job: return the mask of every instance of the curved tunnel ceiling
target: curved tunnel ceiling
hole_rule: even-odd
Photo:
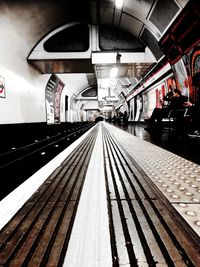
[[[157,60],[159,60],[163,55],[158,43],[158,42],[167,28],[181,11],[188,1],[186,0],[124,0],[123,8],[119,10],[115,8],[115,0],[109,0],[104,1],[96,0],[89,0],[85,1],[77,0],[76,1],[72,0],[66,1],[58,0],[55,5],[52,1],[48,1],[48,9],[44,0],[42,4],[37,3],[38,9],[41,5],[41,10],[37,16],[41,15],[40,20],[43,20],[46,28],[41,27],[41,31],[43,31],[39,36],[44,36],[52,31],[52,27],[56,28],[56,18],[57,20],[57,27],[74,21],[83,22],[87,24],[100,26],[99,33],[104,32],[104,37],[106,32],[101,30],[104,29],[115,28],[128,33],[138,40],[138,41],[151,50]],[[116,31],[110,31],[112,34],[109,39],[116,39]],[[83,41],[85,51],[87,47],[86,40]],[[50,12],[51,3],[54,9],[54,13]],[[108,45],[107,45],[104,50],[108,50]],[[77,47],[74,47],[74,51],[77,51]],[[101,46],[101,38],[100,40],[100,48]],[[130,49],[127,46],[127,51]],[[48,44],[47,49],[48,51]]]
[[[87,41],[84,36],[84,30],[80,38],[79,46],[77,41],[73,43],[68,42],[68,46],[63,47],[61,35],[59,44],[63,52],[71,50],[72,52],[83,51],[81,57],[79,53],[75,58],[71,57],[64,60],[61,58],[55,61],[46,59],[41,63],[45,65],[43,73],[63,73],[68,72],[77,73],[90,73],[94,72],[91,62],[91,52],[100,50],[105,51],[110,50],[121,50],[125,47],[124,51],[141,51],[147,47],[153,54],[157,62],[163,55],[158,43],[167,29],[179,14],[188,1],[186,0],[125,0],[122,9],[115,9],[115,0],[108,0],[104,1],[96,0],[88,0],[84,1],[80,0],[73,0],[63,1],[65,0],[49,1],[46,0],[36,4],[31,0],[29,4],[35,6],[35,9],[38,9],[37,18],[40,21],[41,29],[37,24],[32,15],[31,19],[36,27],[38,39],[34,39],[37,44],[46,36],[61,25],[66,25],[75,21],[83,25],[93,25],[99,29],[100,36],[96,36],[98,45],[92,45],[91,49],[86,50],[88,47]],[[133,43],[122,42],[120,47],[117,38],[119,32],[123,32],[123,41],[129,36],[135,39],[134,43],[139,45],[133,49]],[[56,51],[51,42],[46,40],[45,50],[50,51]],[[152,62],[146,66],[142,73],[138,74],[140,78],[150,67]],[[110,38],[114,45],[110,48],[109,44],[105,42]],[[104,64],[97,66],[98,72],[105,68]],[[72,33],[71,38],[76,40],[76,35]],[[37,59],[37,67],[40,67],[41,62]],[[128,68],[132,71],[132,67],[129,63]],[[33,62],[30,55],[28,59]],[[112,29],[118,29],[113,31]],[[87,51],[90,56],[87,55]]]
[[[89,48],[90,37],[89,26],[85,24],[79,24],[69,25],[69,27],[62,29],[51,36],[44,42],[43,46],[45,51],[50,52],[86,52]],[[99,41],[98,46],[101,51],[117,51],[144,52],[145,48],[144,44],[131,34],[117,27],[101,25],[99,27]]]

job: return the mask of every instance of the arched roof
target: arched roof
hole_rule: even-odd
[[[65,73],[68,68],[68,73],[89,73],[93,72],[97,74],[97,77],[103,78],[109,71],[107,63],[95,64],[92,61],[91,52],[97,52],[101,51],[103,46],[105,53],[109,46],[109,35],[112,42],[112,47],[123,50],[113,44],[121,39],[116,37],[118,33],[124,33],[121,44],[127,46],[124,52],[130,52],[129,43],[124,41],[128,35],[132,37],[131,43],[133,48],[133,38],[140,45],[133,52],[132,63],[123,61],[124,55],[122,57],[123,68],[121,70],[121,78],[133,78],[136,72],[140,71],[138,77],[142,76],[152,65],[162,57],[162,52],[158,46],[158,42],[172,22],[175,20],[188,1],[186,0],[125,0],[121,9],[116,8],[114,0],[48,0],[38,1],[28,0],[30,1],[21,0],[7,1],[3,0],[0,4],[1,15],[6,14],[8,19],[10,13],[10,21],[18,24],[18,34],[25,34],[27,41],[24,48],[27,50],[27,57],[33,62],[33,58],[28,57],[28,52],[35,48],[49,35],[62,27],[75,23],[89,25],[90,29],[90,34],[93,34],[93,43],[90,42],[90,49],[77,53],[76,57],[42,58],[35,60],[36,66],[45,73]],[[138,49],[140,52],[143,48],[145,52],[142,59],[134,56]],[[89,50],[89,56],[86,54]],[[111,60],[110,64],[114,63]]]
[[[188,1],[184,0],[125,0],[121,9],[116,8],[114,0],[88,0],[84,1],[80,0],[67,0],[69,1],[59,0],[55,1],[51,0],[49,1],[45,0],[36,2],[32,0],[25,4],[26,1],[14,1],[16,9],[19,5],[18,12],[23,14],[29,20],[25,22],[33,24],[31,35],[35,35],[35,44],[53,30],[68,23],[76,21],[83,22],[92,25],[105,25],[111,27],[116,27],[129,33],[140,40],[155,53],[152,41],[155,37],[156,42],[159,40],[167,28],[181,11]],[[7,1],[11,6],[13,1]],[[21,7],[23,2],[23,10]]]

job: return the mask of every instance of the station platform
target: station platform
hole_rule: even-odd
[[[32,176],[0,202],[0,266],[49,266],[88,267],[98,266],[102,267],[121,266],[200,266],[200,165],[185,159],[155,145],[138,138],[105,122],[100,122],[91,129]]]

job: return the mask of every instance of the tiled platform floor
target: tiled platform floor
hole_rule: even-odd
[[[195,163],[200,164],[200,138],[190,138],[186,136],[178,134],[174,131],[172,130],[169,135],[169,131],[166,127],[162,133],[155,134],[151,134],[143,129],[147,126],[146,125],[137,123],[138,124],[130,123],[128,125],[124,125],[123,123],[120,124],[111,124],[131,134],[140,138],[141,139],[149,142],[165,149],[174,153]]]
[[[119,129],[108,124],[106,124],[109,131],[123,146],[145,172],[152,181],[156,184],[159,189],[186,220],[200,236],[200,165],[193,162],[162,148],[157,145],[152,144],[153,142],[143,140],[146,139],[151,138],[148,133],[144,132],[144,129],[137,127],[135,128],[136,136],[134,136],[128,132]],[[179,144],[176,144],[175,151],[178,151]],[[188,154],[192,156],[192,152],[188,150]],[[196,140],[197,145],[200,143],[200,140]],[[138,138],[139,134],[141,138]],[[189,140],[194,142],[195,140]],[[183,143],[183,147],[186,148]]]

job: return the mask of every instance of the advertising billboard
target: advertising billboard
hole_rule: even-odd
[[[59,77],[54,74],[52,74],[46,86],[45,94],[46,102],[46,108],[47,120],[47,124],[60,123],[60,104],[61,94],[63,89],[65,85],[64,84],[60,79]]]

